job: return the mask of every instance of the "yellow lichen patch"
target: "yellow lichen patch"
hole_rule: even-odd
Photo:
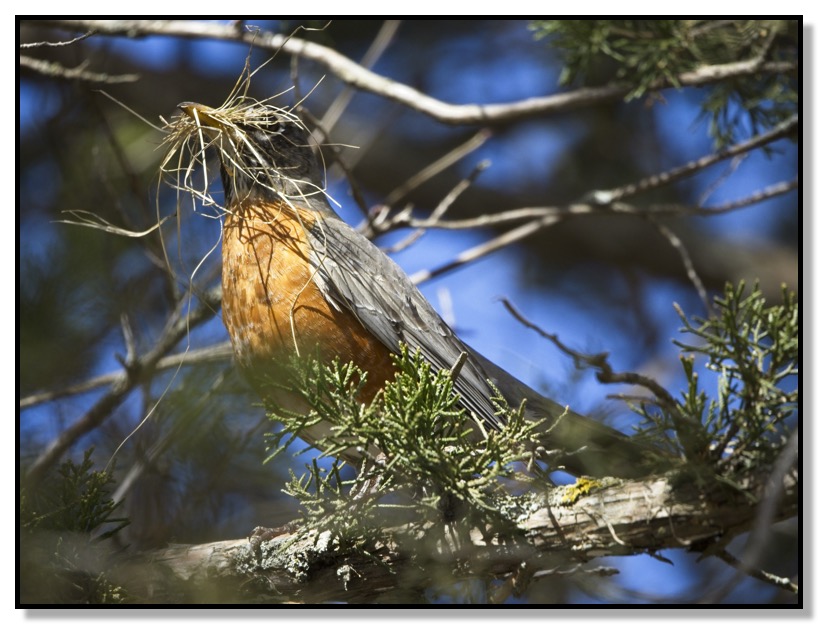
[[[589,494],[593,491],[600,489],[608,485],[604,480],[594,479],[586,477],[579,477],[574,484],[565,487],[563,496],[560,502],[565,506],[569,506],[574,504],[581,498]]]

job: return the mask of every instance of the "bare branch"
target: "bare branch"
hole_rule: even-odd
[[[798,585],[788,578],[778,576],[760,569],[750,569],[744,564],[726,550],[722,550],[716,556],[723,561],[732,567],[759,580],[785,590],[796,594],[800,592]]]
[[[218,309],[221,297],[221,287],[216,287],[206,293],[200,306],[192,311],[188,312],[188,303],[184,300],[179,302],[169,319],[162,334],[152,349],[142,357],[137,358],[123,376],[113,382],[107,393],[102,397],[80,418],[65,429],[48,446],[33,463],[28,470],[25,477],[28,485],[32,486],[39,482],[70,446],[81,437],[100,425],[123,402],[130,392],[152,374],[158,362],[183,338],[189,334],[190,330],[212,317]]]
[[[439,203],[431,213],[429,220],[434,222],[438,222],[462,193],[472,185],[475,180],[488,166],[488,161],[481,161],[472,171],[468,177],[458,183]],[[387,253],[394,253],[406,248],[418,240],[427,231],[423,228],[416,228],[409,236],[388,248],[383,249]],[[399,219],[394,219],[387,223],[388,230],[394,222],[399,222]]]
[[[711,216],[725,213],[756,204],[786,193],[799,187],[799,179],[797,177],[792,180],[773,184],[758,190],[746,197],[719,205],[705,208],[696,208],[695,216]]]
[[[671,478],[660,477],[649,481],[623,481],[614,479],[592,485],[590,490],[577,498],[575,486],[558,487],[526,508],[535,510],[516,517],[516,538],[501,534],[488,541],[476,528],[456,543],[442,535],[439,539],[428,533],[424,544],[437,564],[449,566],[456,561],[462,575],[489,573],[500,578],[518,574],[529,578],[574,574],[611,575],[613,570],[577,566],[600,556],[641,554],[705,543],[729,530],[747,528],[758,511],[762,482],[750,480],[741,484],[742,492],[727,493],[720,487],[718,497],[729,496],[729,504],[713,505],[704,503],[711,495],[699,485],[681,486]],[[144,557],[156,583],[157,562],[173,579],[165,579],[171,587],[178,582],[202,584],[236,581],[236,600],[317,602],[321,601],[370,602],[396,589],[407,590],[402,572],[418,564],[398,546],[406,540],[404,527],[389,530],[404,537],[378,545],[367,552],[339,552],[327,536],[295,530],[291,524],[269,533],[275,537],[259,542],[256,549],[244,539],[196,545],[176,545],[149,553]],[[793,517],[798,511],[798,484],[790,478],[785,487],[784,503],[774,514],[777,520]],[[276,590],[271,592],[258,592],[259,582]],[[129,576],[126,583],[134,578],[133,570],[124,570]],[[609,528],[616,527],[616,539]],[[354,569],[354,576],[343,572]]]
[[[775,183],[754,192],[746,197],[713,206],[706,206],[678,204],[659,204],[642,207],[624,202],[617,202],[602,205],[583,203],[578,203],[560,206],[524,207],[493,214],[486,214],[471,218],[454,220],[441,220],[433,215],[424,219],[413,218],[409,215],[397,216],[380,227],[379,232],[398,227],[408,227],[426,229],[470,229],[500,225],[520,221],[534,220],[548,216],[564,218],[605,214],[616,214],[648,217],[665,215],[682,216],[713,217],[747,207],[787,193],[799,187],[799,180],[796,176],[793,180]]]
[[[385,20],[375,38],[360,63],[363,68],[369,69],[375,64],[393,40],[401,20]],[[348,85],[335,99],[325,113],[319,124],[326,138],[340,118],[355,94],[355,90]]]
[[[587,204],[577,204],[563,207],[527,207],[515,209],[493,214],[485,214],[471,218],[452,220],[439,220],[431,218],[420,219],[408,216],[404,219],[394,219],[394,227],[402,226],[426,229],[444,229],[448,230],[471,229],[499,225],[521,221],[535,220],[547,216],[569,216],[576,208],[576,212],[587,214],[597,208]]]
[[[592,191],[587,195],[591,201],[601,204],[610,204],[643,192],[667,185],[677,180],[694,174],[716,163],[756,149],[793,133],[799,125],[799,116],[796,114],[778,124],[775,128],[716,153],[711,154],[671,170],[650,176],[635,183],[626,185],[615,189]]]
[[[481,130],[462,144],[427,166],[389,194],[384,202],[388,206],[393,206],[403,199],[407,194],[447,168],[451,166],[484,144],[491,134],[488,130]]]
[[[711,195],[719,188],[737,171],[739,167],[749,155],[749,151],[732,159],[730,163],[714,181],[710,183],[700,196],[696,204],[700,206],[704,204]]]
[[[51,42],[46,41],[26,43],[21,43],[19,47],[22,49],[45,47],[60,47],[73,44],[83,40],[93,35],[97,31],[91,30],[84,34],[67,41]]]
[[[676,410],[676,402],[667,390],[651,378],[635,373],[628,372],[622,373],[615,373],[607,360],[609,354],[601,353],[592,355],[584,354],[573,349],[562,343],[556,334],[547,332],[523,316],[507,298],[500,298],[501,302],[512,315],[517,320],[526,327],[533,330],[541,336],[551,342],[564,353],[572,358],[576,367],[591,366],[599,371],[598,378],[602,383],[624,383],[644,387],[651,391],[658,400],[660,404],[669,409]]]
[[[504,233],[486,242],[475,246],[459,254],[452,260],[434,269],[425,270],[414,273],[410,277],[415,284],[419,284],[471,262],[528,237],[547,227],[554,225],[560,221],[561,217],[546,216],[540,219],[524,224],[514,229]]]
[[[696,270],[690,255],[681,239],[667,226],[658,222],[654,218],[649,221],[654,224],[660,233],[665,237],[678,253],[684,265],[686,274],[688,278],[694,287],[703,305],[709,316],[712,312],[706,289]]]
[[[410,220],[411,206],[407,207],[396,215],[390,216],[391,209],[409,193],[480,147],[492,134],[485,129],[478,132],[462,144],[456,147],[411,177],[388,195],[383,204],[367,214],[367,219],[356,228],[369,239],[378,234],[382,234],[404,225]],[[474,180],[488,165],[488,161],[481,161],[465,181],[461,181],[438,205],[429,219],[435,221],[440,219],[452,203]],[[393,252],[405,248],[419,237],[422,233],[410,237],[392,247]]]
[[[23,409],[35,406],[39,404],[91,391],[103,387],[123,382],[129,374],[125,371],[110,372],[59,390],[51,390],[36,393],[20,399],[19,408]],[[221,343],[182,353],[165,356],[158,361],[153,370],[159,372],[176,367],[227,361],[232,358],[232,346],[226,341]]]
[[[136,37],[152,35],[203,39],[207,38],[251,44],[257,48],[282,52],[317,62],[350,86],[390,99],[442,122],[455,125],[472,124],[487,126],[536,116],[549,115],[622,99],[633,87],[626,85],[581,88],[570,92],[531,98],[510,103],[479,105],[474,104],[456,105],[433,98],[409,86],[374,73],[330,48],[300,39],[255,29],[243,31],[234,24],[224,24],[184,20],[37,20],[28,22],[32,25],[84,31],[92,29],[102,35]],[[676,76],[676,86],[667,81],[658,81],[652,88],[656,90],[673,87],[700,86],[727,79],[769,73],[797,72],[798,64],[793,62],[764,62],[761,58],[713,66],[707,66]]]
[[[63,78],[69,80],[78,80],[97,83],[105,83],[110,84],[132,82],[139,80],[139,75],[135,74],[112,75],[87,71],[85,68],[87,64],[83,63],[78,67],[71,69],[56,63],[21,55],[19,58],[19,66],[28,68],[46,76]]]

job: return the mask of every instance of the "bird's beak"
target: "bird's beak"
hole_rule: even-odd
[[[178,108],[191,118],[198,122],[199,125],[218,129],[224,129],[224,125],[212,114],[214,109],[205,105],[192,102],[183,102],[178,105]]]

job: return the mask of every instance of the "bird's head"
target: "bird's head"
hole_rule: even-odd
[[[249,106],[214,109],[197,103],[185,102],[178,106],[195,126],[195,132],[204,147],[214,147],[219,154],[226,206],[257,196],[267,200],[283,199],[287,201],[307,200],[324,194],[324,171],[308,140],[309,133],[296,115],[284,109],[257,103]]]

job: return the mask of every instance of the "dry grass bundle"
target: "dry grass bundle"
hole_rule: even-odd
[[[163,144],[168,149],[160,167],[163,180],[178,192],[181,204],[182,195],[187,194],[195,201],[200,201],[203,206],[215,208],[218,216],[228,212],[227,202],[218,202],[210,191],[208,153],[216,153],[227,175],[222,177],[226,193],[239,201],[252,192],[270,191],[287,203],[294,198],[305,198],[318,194],[328,197],[323,181],[325,169],[322,158],[316,159],[309,141],[310,132],[293,110],[302,104],[280,107],[271,103],[291,90],[258,101],[247,95],[251,78],[263,65],[251,73],[246,64],[242,74],[224,103],[216,108],[190,102],[180,103],[181,113],[165,123],[163,130],[166,134]],[[200,170],[204,176],[200,180],[193,174]]]

